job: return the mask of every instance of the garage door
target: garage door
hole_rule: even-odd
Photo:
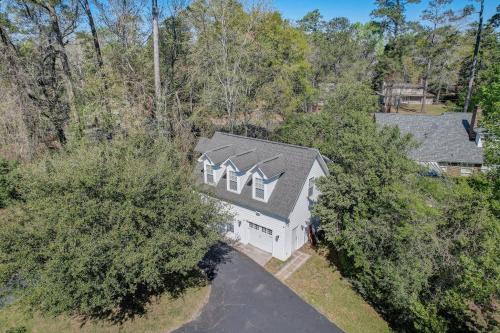
[[[261,226],[251,222],[248,222],[249,230],[249,243],[267,252],[272,252],[273,245],[273,241],[272,230]]]

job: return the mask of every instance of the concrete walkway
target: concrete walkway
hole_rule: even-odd
[[[249,257],[262,267],[264,267],[268,261],[272,258],[272,254],[268,252],[266,252],[253,246],[249,244],[244,245],[238,242],[234,242],[236,243],[229,244],[241,252]]]
[[[274,276],[282,281],[283,281],[287,279],[289,277],[299,268],[310,258],[310,255],[300,251],[301,250],[298,250],[293,253],[291,258],[288,263],[285,264]]]

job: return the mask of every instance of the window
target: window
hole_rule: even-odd
[[[312,177],[309,179],[308,196],[311,197],[314,193],[314,177]]]
[[[213,169],[212,165],[208,164],[206,164],[206,179],[207,183],[212,184],[214,183],[214,176]]]
[[[258,225],[250,222],[247,223],[249,223],[249,227],[254,229],[256,230],[260,230],[261,232],[272,236],[273,232],[272,230]]]
[[[255,197],[260,199],[264,199],[264,186],[263,179],[259,178],[255,178]]]
[[[235,172],[233,171],[228,171],[228,173],[229,189],[232,191],[237,191],[237,177]]]
[[[229,232],[234,233],[234,226],[233,222],[230,222],[226,224],[226,232]]]
[[[261,229],[262,232],[272,236],[272,230],[264,227],[261,227],[262,231]]]
[[[249,223],[249,227],[254,229],[259,230],[260,226],[259,228],[259,225],[249,222],[247,223]]]

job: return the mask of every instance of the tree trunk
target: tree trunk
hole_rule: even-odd
[[[388,87],[386,91],[389,93],[388,96],[386,104],[386,112],[390,113],[391,111],[392,106],[393,88],[393,83],[391,83],[390,87]]]
[[[425,112],[426,99],[427,95],[428,83],[428,77],[430,70],[432,61],[429,59],[427,63],[426,70],[425,74],[423,78],[423,90],[421,106],[420,112],[423,113]]]
[[[75,102],[75,93],[73,84],[72,79],[71,69],[69,64],[69,60],[66,52],[62,33],[60,29],[58,16],[54,8],[49,0],[45,8],[49,11],[50,16],[51,26],[56,38],[56,49],[60,57],[63,70],[64,81],[65,91],[66,89],[67,102],[69,106],[71,116],[77,127],[77,134],[80,138],[82,134],[82,129],[79,114],[76,107]]]
[[[158,15],[158,9],[157,0],[152,0],[152,6],[153,28],[153,42],[154,64],[154,71],[155,93],[155,107],[158,108],[161,95],[160,67],[159,52],[159,38]],[[153,112],[153,119],[155,115]]]
[[[473,86],[475,77],[478,60],[478,54],[480,46],[482,29],[483,24],[483,20],[484,0],[480,0],[480,4],[479,21],[477,30],[474,50],[473,57],[467,91],[464,103],[463,113],[468,111],[472,95]]]
[[[102,80],[104,91],[104,101],[106,110],[109,116],[111,116],[111,110],[109,104],[107,93],[108,89],[108,84],[105,72],[104,71],[104,65],[99,41],[95,24],[91,10],[88,0],[81,0],[81,4],[85,11],[88,19],[91,32],[93,38],[93,42],[100,75]]]

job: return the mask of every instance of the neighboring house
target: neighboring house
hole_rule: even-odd
[[[409,153],[409,157],[418,162],[428,166],[436,173],[446,172],[451,175],[468,175],[475,171],[484,170],[483,164],[484,160],[482,144],[484,136],[483,130],[477,127],[477,110],[475,110],[471,117],[471,113],[460,113],[456,112],[446,113],[438,116],[418,115],[406,115],[391,113],[375,113],[375,122],[381,126],[398,126],[403,134],[411,134],[420,145]]]
[[[311,209],[319,194],[315,184],[316,179],[328,174],[327,164],[321,154],[315,149],[217,132],[211,139],[201,138],[195,148],[196,152],[201,153],[194,173],[201,186],[202,191],[227,203],[230,211],[235,219],[226,226],[227,237],[237,240],[244,244],[250,244],[272,254],[272,256],[282,260],[289,258],[294,251],[306,243],[311,229]]]
[[[379,94],[382,100],[381,99],[382,104],[386,106],[390,105],[395,106],[403,104],[422,104],[424,87],[422,85],[406,83],[397,83],[389,84],[383,83],[382,90]],[[427,91],[425,100],[425,104],[433,104],[434,99],[435,95]]]

